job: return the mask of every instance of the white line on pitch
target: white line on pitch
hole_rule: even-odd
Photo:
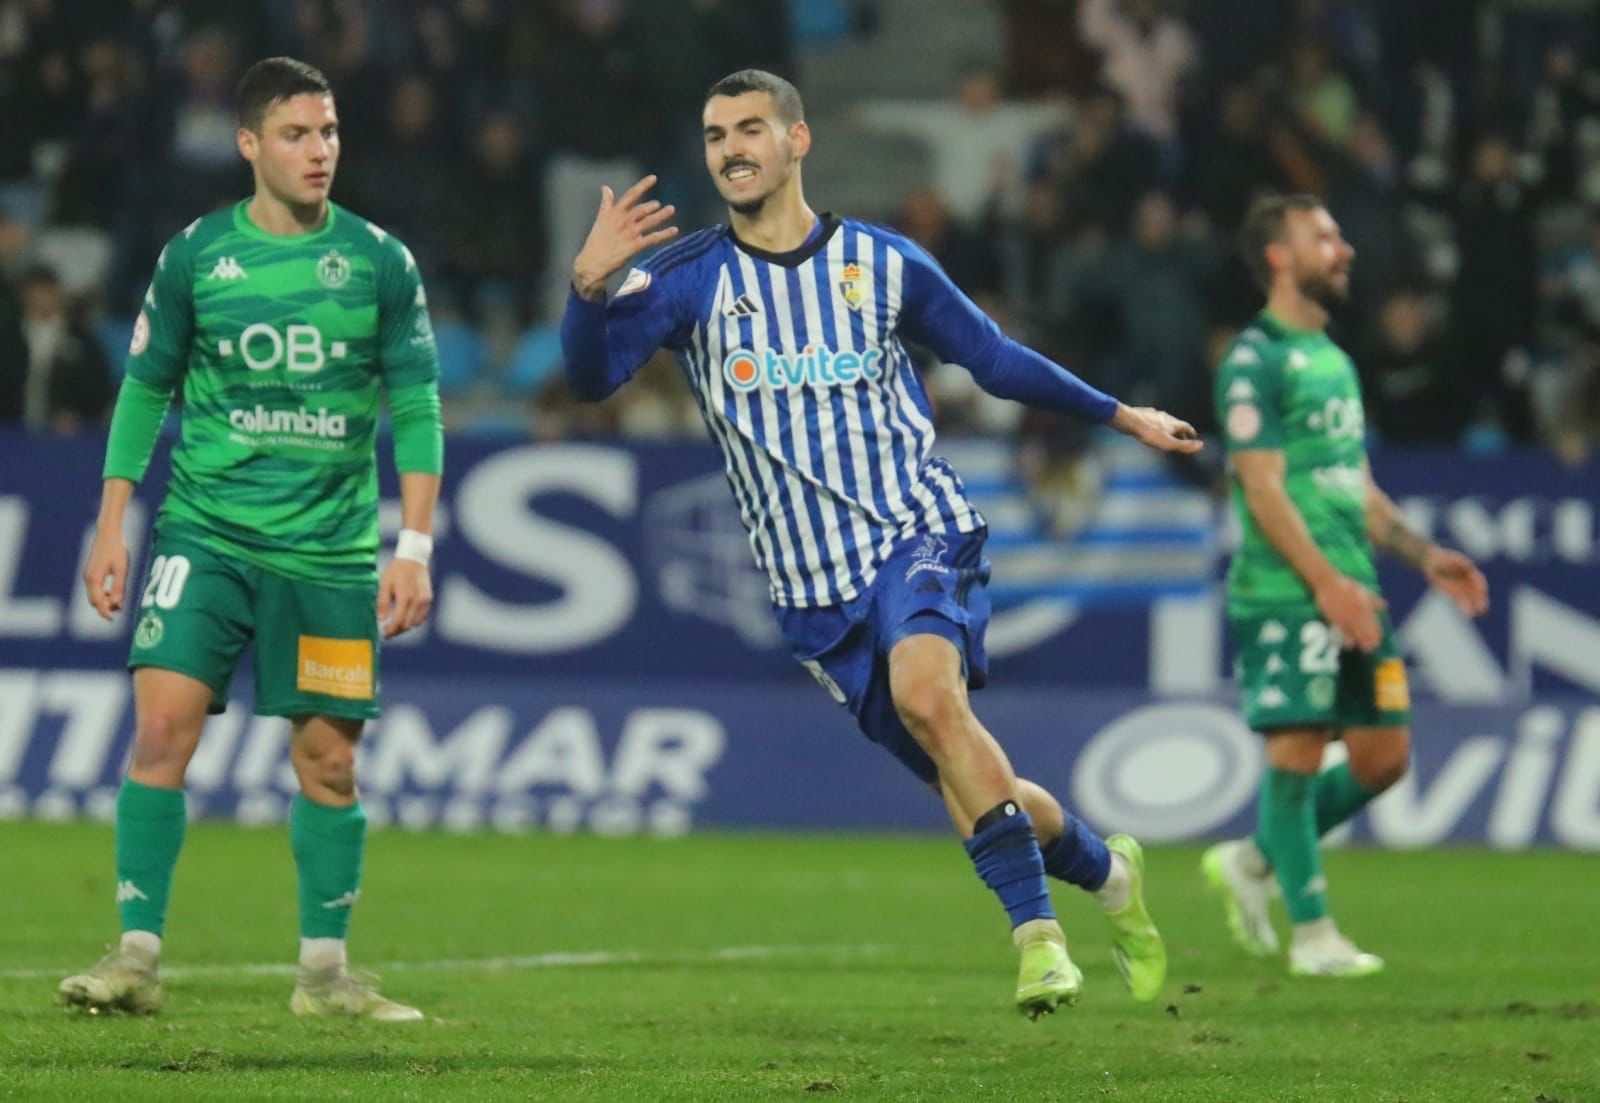
[[[673,965],[820,955],[862,957],[880,953],[883,947],[871,944],[850,945],[816,945],[724,947],[695,952],[651,954],[642,952],[610,951],[555,952],[516,956],[378,962],[369,967],[381,972],[485,972],[608,966],[613,965]],[[169,979],[230,976],[293,976],[299,967],[293,963],[248,963],[163,967],[162,976]],[[0,969],[0,980],[36,980],[66,976],[70,969]]]

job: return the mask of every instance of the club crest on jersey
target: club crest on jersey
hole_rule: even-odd
[[[858,311],[862,308],[864,297],[862,289],[862,270],[858,264],[852,263],[843,267],[839,284],[840,293],[846,304],[850,309]]]
[[[824,346],[807,345],[792,357],[769,348],[760,353],[735,348],[723,359],[722,372],[724,379],[737,392],[750,392],[764,385],[775,390],[799,389],[810,386],[852,385],[860,381],[875,381],[883,377],[881,349],[869,349],[859,353],[851,351],[835,351]]]
[[[330,250],[317,264],[316,272],[319,282],[328,289],[334,290],[344,287],[351,279],[351,264],[336,250]]]

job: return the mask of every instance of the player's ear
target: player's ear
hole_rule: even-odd
[[[1269,241],[1264,248],[1265,255],[1271,272],[1275,275],[1279,270],[1290,266],[1291,260],[1286,243],[1279,241]]]
[[[811,133],[806,122],[802,120],[795,123],[789,129],[789,136],[794,154],[796,158],[802,158],[808,153],[811,143]]]
[[[240,127],[236,134],[236,142],[239,153],[247,161],[253,163],[257,158],[259,151],[259,136],[247,127]]]

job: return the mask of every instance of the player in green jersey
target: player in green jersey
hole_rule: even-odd
[[[1347,299],[1353,252],[1320,200],[1307,195],[1262,199],[1248,212],[1243,233],[1244,256],[1268,296],[1266,308],[1230,346],[1217,373],[1215,397],[1233,468],[1233,502],[1244,536],[1227,575],[1227,603],[1246,720],[1265,736],[1268,767],[1261,787],[1256,835],[1210,848],[1202,861],[1206,879],[1222,895],[1233,935],[1251,953],[1272,954],[1279,945],[1267,911],[1274,870],[1294,929],[1288,961],[1295,975],[1352,976],[1378,972],[1383,960],[1359,950],[1339,932],[1329,914],[1318,840],[1404,776],[1409,760],[1409,697],[1405,670],[1377,584],[1374,549],[1390,553],[1421,572],[1471,617],[1487,608],[1486,580],[1469,559],[1417,535],[1373,479],[1364,447],[1364,416],[1357,375],[1350,358],[1326,335],[1330,308]],[[1343,739],[1348,761],[1320,771],[1328,740]]]
[[[300,970],[290,1005],[296,1014],[353,1015],[388,1021],[420,1020],[421,1012],[384,998],[348,969],[344,943],[359,886],[366,827],[354,776],[355,747],[365,720],[377,714],[379,643],[422,622],[433,600],[427,566],[442,460],[436,353],[422,284],[409,250],[386,232],[328,201],[341,147],[334,101],[323,74],[296,60],[275,57],[252,66],[238,85],[239,149],[255,173],[254,198],[198,219],[171,239],[160,258],[136,325],[108,442],[98,532],[84,576],[88,599],[107,619],[129,603],[137,620],[128,666],[133,671],[136,727],[131,763],[116,804],[116,895],[123,928],[121,943],[89,971],[61,982],[62,1001],[89,1010],[155,1011],[162,998],[157,969],[168,895],[185,828],[184,776],[208,713],[221,712],[242,649],[254,642],[256,713],[290,718],[290,760],[300,785],[290,812],[290,840],[299,876]],[[182,388],[181,428],[145,585],[129,592],[122,517],[135,483],[142,477],[170,400]],[[402,499],[402,530],[394,559],[378,577],[378,496],[375,440],[381,393],[389,402]]]

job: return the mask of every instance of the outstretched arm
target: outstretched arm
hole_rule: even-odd
[[[1487,611],[1489,599],[1486,579],[1471,559],[1459,552],[1442,547],[1415,531],[1394,502],[1375,482],[1368,466],[1365,508],[1368,533],[1375,547],[1393,556],[1422,573],[1429,583],[1452,599],[1465,616],[1476,617]]]
[[[562,320],[561,335],[567,378],[572,389],[580,398],[594,402],[608,396],[630,379],[654,349],[654,344],[641,355],[636,342],[613,342],[607,330],[606,281],[642,251],[672,239],[678,232],[675,226],[663,225],[675,212],[675,207],[644,198],[657,179],[652,174],[639,181],[617,200],[609,187],[603,188],[599,211],[585,243],[573,264],[572,289]],[[637,268],[619,290],[618,299],[650,290],[652,276]]]
[[[1066,413],[1108,425],[1157,450],[1184,453],[1199,452],[1203,446],[1191,425],[1156,409],[1127,407],[1047,358],[1002,333],[997,324],[952,283],[931,257],[908,242],[904,257],[902,329],[906,336],[930,348],[947,362],[963,365],[986,392],[1035,407]]]

